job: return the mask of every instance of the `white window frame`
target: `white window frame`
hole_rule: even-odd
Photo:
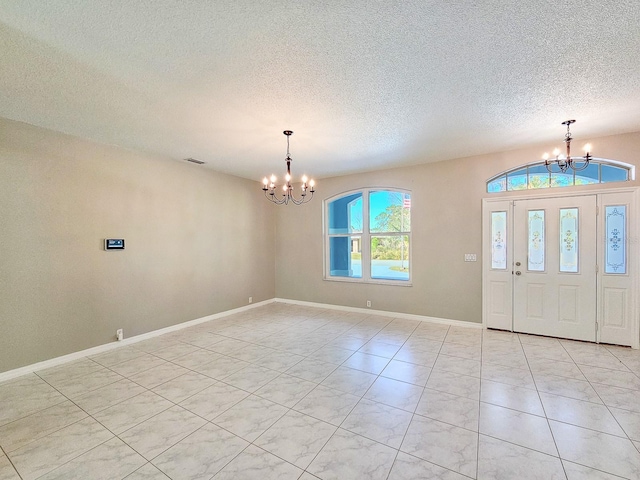
[[[412,203],[410,209],[410,225],[413,225],[413,196],[410,190],[392,187],[368,187],[343,192],[324,199],[323,204],[323,225],[324,253],[323,257],[324,269],[324,280],[350,283],[379,284],[408,287],[412,286],[413,259],[412,250],[412,232],[370,232],[369,196],[371,192],[386,191],[411,195]],[[409,270],[409,280],[376,279],[371,277],[371,236],[397,236],[404,235],[409,236],[409,250],[408,254]],[[361,254],[362,278],[353,277],[331,276],[330,271],[330,237],[344,237],[342,236],[361,237]],[[363,217],[362,222],[362,233],[342,234],[329,234],[329,204],[337,199],[358,193],[362,194]]]

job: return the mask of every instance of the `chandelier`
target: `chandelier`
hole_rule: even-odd
[[[267,198],[274,203],[279,205],[292,203],[298,205],[309,202],[313,197],[315,191],[314,187],[315,183],[313,179],[309,180],[305,174],[301,179],[301,191],[299,199],[294,196],[294,188],[291,182],[292,179],[290,166],[292,161],[289,150],[289,138],[294,133],[288,129],[283,132],[287,139],[287,155],[285,159],[287,167],[287,172],[285,176],[285,182],[282,187],[282,195],[275,192],[279,189],[276,184],[277,178],[272,174],[269,180],[266,176],[263,180],[263,190]]]
[[[561,123],[567,126],[567,132],[564,141],[566,145],[566,155],[561,154],[559,149],[557,148],[552,152],[555,157],[555,160],[549,160],[550,157],[548,153],[544,153],[543,158],[545,161],[545,166],[550,173],[555,173],[551,171],[554,163],[563,174],[570,168],[575,171],[580,171],[585,169],[589,164],[591,157],[591,145],[587,143],[584,147],[585,155],[578,157],[571,157],[570,152],[570,148],[572,137],[570,130],[570,125],[576,122],[576,120],[567,120]]]

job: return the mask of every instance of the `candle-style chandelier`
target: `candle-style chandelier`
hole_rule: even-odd
[[[585,155],[578,157],[571,157],[570,148],[572,137],[570,130],[570,125],[576,122],[576,120],[567,120],[561,123],[567,126],[567,130],[564,141],[566,145],[566,155],[560,153],[558,148],[554,149],[553,154],[555,156],[555,160],[549,160],[550,156],[545,152],[542,158],[545,160],[545,166],[550,173],[555,173],[558,171],[553,171],[553,165],[556,164],[560,172],[564,173],[570,168],[575,171],[580,171],[585,169],[589,164],[591,157],[591,145],[587,143],[584,147]]]
[[[291,204],[299,205],[309,202],[313,197],[315,190],[315,183],[313,179],[309,179],[304,174],[301,179],[301,191],[299,199],[294,196],[294,188],[291,182],[292,178],[291,173],[291,164],[292,160],[290,156],[289,147],[289,138],[294,133],[288,129],[283,132],[287,139],[287,155],[285,159],[287,167],[287,172],[285,176],[285,182],[282,187],[282,194],[275,193],[278,188],[276,184],[277,178],[272,174],[269,180],[266,176],[263,180],[263,190],[267,199],[278,205],[293,203]]]

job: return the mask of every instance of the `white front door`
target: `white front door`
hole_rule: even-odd
[[[640,265],[633,246],[640,237],[639,226],[634,212],[639,211],[638,196],[640,189],[610,190],[579,196],[560,196],[552,198],[507,198],[485,199],[483,205],[483,323],[490,328],[629,346],[640,347],[638,309],[640,302],[638,275]]]
[[[597,271],[596,220],[597,208],[595,195],[569,197],[517,200],[513,204],[513,331],[589,341],[596,341],[597,292],[596,285]]]

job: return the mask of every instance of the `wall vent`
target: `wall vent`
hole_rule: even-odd
[[[186,161],[200,165],[205,164],[205,163],[206,162],[202,161],[192,158],[186,158],[185,161]]]

